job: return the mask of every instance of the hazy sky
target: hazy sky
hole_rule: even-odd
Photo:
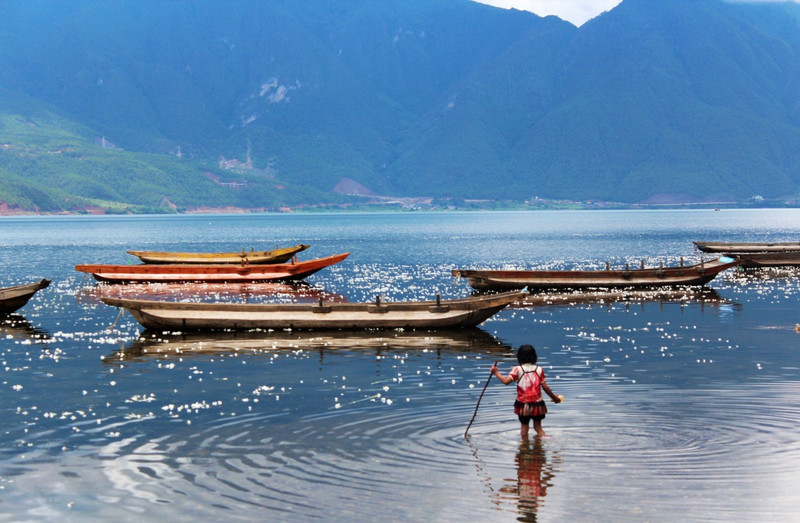
[[[609,10],[619,4],[621,0],[476,0],[482,3],[504,8],[514,8],[533,12],[540,16],[555,15],[578,26],[605,11]]]
[[[578,26],[590,19],[618,5],[622,0],[474,0],[482,3],[504,8],[513,8],[530,11],[540,16],[555,15]],[[800,2],[800,0],[727,0],[733,2],[746,2],[750,3],[787,1]]]

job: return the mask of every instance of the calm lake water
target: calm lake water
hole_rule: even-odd
[[[727,271],[706,286],[712,290],[681,297],[506,309],[476,329],[455,332],[319,333],[279,332],[244,335],[141,336],[138,323],[97,300],[103,293],[163,295],[169,299],[286,300],[320,296],[355,301],[461,297],[471,293],[465,281],[450,277],[451,268],[580,267],[698,260],[692,240],[798,241],[800,210],[627,211],[116,217],[16,217],[0,219],[0,260],[3,287],[46,277],[54,282],[16,314],[0,322],[0,520],[296,520],[559,521],[678,520],[729,521],[800,520],[800,333],[800,273],[794,270]],[[126,249],[214,251],[302,244],[312,244],[303,259],[350,251],[350,258],[311,277],[306,286],[217,286],[204,291],[168,286],[104,286],[73,270],[77,263],[134,263]],[[491,380],[467,440],[463,436],[495,359],[507,373],[521,343],[534,343],[552,389],[567,401],[549,407],[546,438],[521,444],[513,411],[514,387]]]

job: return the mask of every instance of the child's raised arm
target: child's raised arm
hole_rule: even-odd
[[[503,384],[507,385],[515,381],[513,377],[509,373],[509,375],[504,377],[499,371],[496,364],[494,364],[491,369],[492,374],[498,378]]]

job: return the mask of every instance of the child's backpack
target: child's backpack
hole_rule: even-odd
[[[524,365],[519,368],[524,372],[517,382],[517,386],[523,390],[526,390],[531,387],[538,387],[541,385],[542,371],[541,367],[534,365],[533,370],[526,370]]]

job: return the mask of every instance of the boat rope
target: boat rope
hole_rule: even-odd
[[[113,331],[122,314],[124,310],[124,308],[120,307],[119,312],[116,318],[112,324],[108,327],[107,326],[106,331]]]
[[[452,292],[454,296],[457,289],[458,284],[460,284],[461,277],[461,273],[459,272],[458,272],[453,280],[453,283]]]

